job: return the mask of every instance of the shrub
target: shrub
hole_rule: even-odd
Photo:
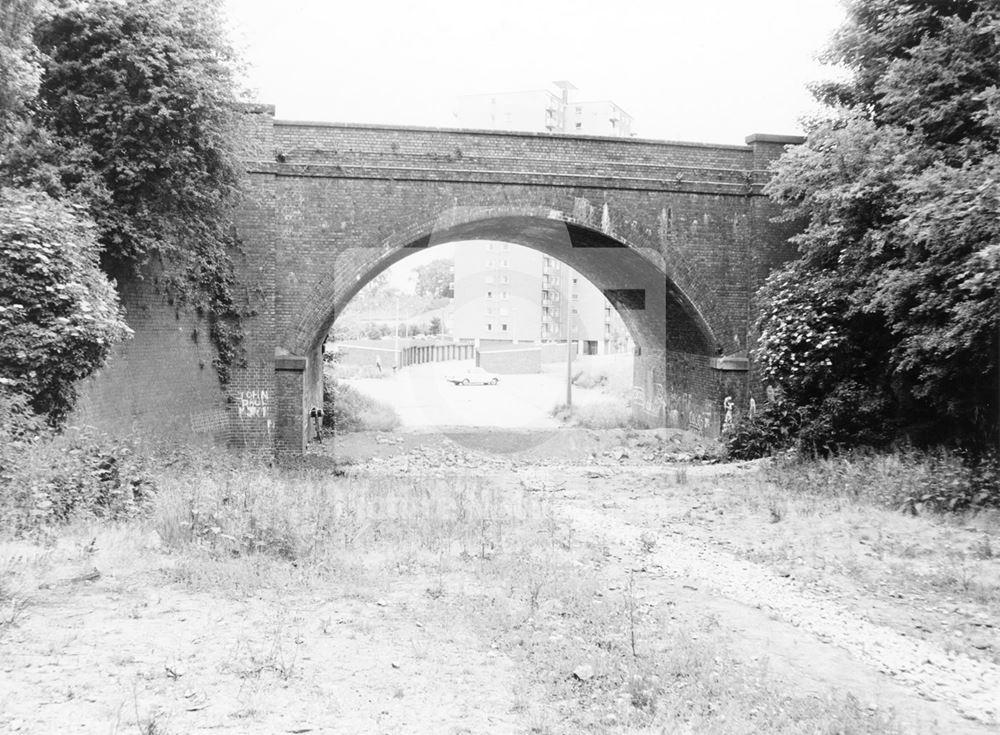
[[[570,409],[564,404],[559,404],[550,411],[550,415],[565,423],[571,424],[578,427],[592,429],[639,428],[639,424],[633,415],[629,406],[617,401],[606,400],[580,405],[575,405]]]
[[[826,455],[840,450],[845,447],[860,446],[871,448],[883,447],[891,440],[894,423],[889,417],[890,413],[889,402],[885,397],[871,392],[855,381],[846,381],[837,385],[825,396],[816,407],[804,412],[798,439],[800,448],[808,453]]]
[[[3,420],[0,436],[0,526],[15,535],[31,534],[83,514],[114,520],[139,514],[154,491],[147,458],[137,451],[133,442],[108,437],[89,430],[72,429],[60,434],[46,427],[26,409],[25,398],[9,394],[0,395],[0,416]]]
[[[398,427],[400,423],[399,416],[392,407],[379,402],[366,396],[350,386],[329,376],[324,376],[324,407],[323,426],[330,430],[340,432],[353,432],[369,430],[390,431]]]
[[[792,445],[802,422],[802,412],[785,399],[777,399],[768,403],[753,416],[743,415],[723,438],[728,458],[738,460],[748,460],[767,456]]]
[[[887,409],[883,398],[870,395],[859,384],[849,381],[836,386],[815,406],[801,406],[782,396],[768,403],[754,417],[742,416],[733,428],[724,437],[728,456],[733,459],[744,460],[767,456],[780,450],[794,447],[805,454],[827,456],[848,447],[859,445],[872,448],[885,446],[890,441],[892,424],[884,418]]]
[[[53,424],[64,420],[74,403],[77,382],[101,366],[113,344],[129,334],[113,286],[98,268],[98,248],[92,224],[82,209],[59,202],[39,191],[5,188],[0,190],[0,384],[27,396],[35,412],[45,415]]]
[[[572,383],[577,386],[585,389],[602,388],[608,384],[608,375],[604,372],[595,372],[588,370],[579,370],[572,376]]]

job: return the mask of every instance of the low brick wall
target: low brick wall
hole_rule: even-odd
[[[494,350],[480,351],[477,355],[477,364],[489,372],[500,374],[528,374],[541,372],[541,348],[537,346],[527,346],[500,350]]]

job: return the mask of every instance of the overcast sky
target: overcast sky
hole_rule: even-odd
[[[250,83],[260,101],[276,104],[278,118],[286,119],[442,126],[454,125],[453,102],[457,95],[548,88],[553,80],[570,80],[579,90],[578,99],[612,99],[634,117],[634,131],[641,137],[739,144],[750,133],[799,133],[799,119],[816,109],[805,84],[832,76],[814,59],[845,15],[838,0],[608,0],[508,0],[483,4],[468,0],[427,0],[411,3],[388,0],[333,2],[329,0],[228,0],[236,41],[251,65]]]

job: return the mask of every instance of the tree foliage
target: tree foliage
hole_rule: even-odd
[[[0,188],[0,381],[5,389],[28,396],[34,410],[56,424],[65,417],[74,402],[76,382],[102,364],[111,346],[128,334],[113,286],[98,267],[94,228],[81,208],[56,201],[42,192]]]
[[[453,262],[448,259],[438,259],[420,266],[415,269],[417,275],[416,286],[416,293],[420,296],[427,296],[435,298],[454,298],[453,273]]]
[[[98,228],[102,265],[109,274],[127,278],[149,274],[151,258],[158,282],[175,304],[188,304],[211,319],[211,333],[220,357],[216,364],[224,383],[239,350],[241,308],[234,297],[231,253],[235,243],[231,214],[239,194],[239,172],[235,150],[235,57],[223,34],[220,0],[88,0],[62,4],[35,22],[33,37],[42,69],[37,94],[30,103],[30,119],[6,152],[3,174],[9,184],[41,187],[54,197],[84,200]]]
[[[1000,95],[1000,12],[993,3],[871,0],[852,0],[846,21],[827,56],[852,71],[849,80],[818,87],[817,96],[834,106],[829,116],[812,124],[806,144],[788,151],[778,162],[767,192],[806,226],[796,238],[800,256],[772,275],[759,293],[758,346],[755,355],[763,377],[805,412],[801,435],[820,448],[885,441],[901,432],[923,442],[984,442],[997,428],[997,335],[1000,276]]]
[[[30,39],[37,4],[36,0],[0,0],[0,144],[12,131],[19,117],[23,113],[26,102],[33,97],[37,88],[40,71],[36,50]]]

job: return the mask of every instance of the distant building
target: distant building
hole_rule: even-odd
[[[454,313],[452,333],[456,338],[495,341],[526,342],[565,341],[568,317],[572,339],[581,342],[583,354],[600,354],[631,350],[630,336],[619,315],[597,288],[575,271],[559,261],[531,249],[507,243],[475,241],[461,244],[455,251]]]
[[[569,103],[565,113],[565,132],[589,135],[594,135],[612,137],[632,137],[632,117],[616,104],[610,101],[582,101]]]
[[[461,127],[481,129],[563,133],[615,137],[632,137],[632,117],[613,101],[577,101],[571,99],[571,92],[576,89],[570,82],[555,82],[560,91],[541,90],[467,95],[457,98],[455,108],[456,123]]]

